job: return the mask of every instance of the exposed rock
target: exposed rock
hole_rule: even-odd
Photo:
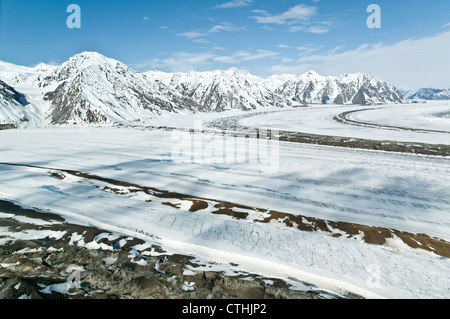
[[[29,284],[26,280],[15,278],[8,278],[10,279],[4,278],[0,278],[0,299],[42,299],[42,298],[33,285]]]
[[[183,299],[232,298],[237,299],[288,298],[321,298],[320,294],[311,286],[304,284],[312,289],[302,291],[291,289],[292,285],[279,279],[267,278],[239,270],[238,265],[230,265],[230,273],[214,270],[214,262],[202,261],[193,256],[169,253],[156,244],[149,244],[140,239],[118,234],[113,235],[108,232],[94,227],[82,226],[65,222],[61,217],[21,208],[17,205],[0,205],[11,214],[53,222],[42,225],[21,222],[11,218],[0,218],[1,226],[10,229],[9,237],[0,238],[6,242],[0,251],[0,297],[6,299],[29,298],[59,299],[63,298],[88,299],[120,298],[131,299],[165,299],[172,298]],[[16,239],[15,235],[32,229],[38,231],[66,232],[59,238],[49,236],[31,240]],[[205,272],[205,267],[212,269]]]

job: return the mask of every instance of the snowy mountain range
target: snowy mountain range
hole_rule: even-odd
[[[51,88],[44,94],[44,100],[51,102],[50,117],[52,123],[63,123],[69,121],[94,123],[121,122],[131,122],[150,117],[163,111],[175,112],[179,110],[194,111],[197,106],[195,102],[174,91],[156,82],[147,80],[145,76],[131,69],[118,61],[107,58],[97,53],[87,52],[72,57],[38,82],[39,88]]]
[[[263,107],[276,106],[280,107],[292,105],[284,97],[269,89],[263,79],[253,75],[233,68],[223,71],[176,73],[167,73],[156,71],[152,71],[145,73],[148,79],[158,83],[162,83],[170,88],[195,101],[200,106],[199,110],[207,112],[218,112],[226,110],[235,109],[249,110]]]
[[[16,91],[15,89],[8,85],[4,82],[0,80],[0,101],[1,105],[10,106],[10,108],[20,108],[25,106],[30,103],[27,101],[25,96],[21,93]]]
[[[0,61],[0,123],[14,124],[15,126],[83,123],[94,124],[119,123],[124,124],[140,122],[167,112],[219,112],[232,109],[247,110],[270,107],[286,107],[312,103],[357,104],[402,103],[407,101],[396,88],[369,74],[346,74],[336,77],[323,77],[312,71],[300,76],[288,74],[284,75],[275,75],[265,79],[234,68],[222,71],[175,73],[166,73],[158,71],[139,73],[120,62],[95,52],[84,52],[70,58],[60,66],[40,64],[32,68],[15,65]]]
[[[416,100],[450,100],[450,89],[441,89],[425,88],[421,88],[421,89],[413,91],[406,91],[405,94],[409,99]]]
[[[321,76],[313,70],[294,79],[289,80],[279,87],[275,92],[283,96],[289,100],[304,104],[309,103],[316,103],[325,104],[329,103],[338,104],[358,104],[363,105],[387,103],[403,103],[407,101],[395,87],[386,83],[370,74],[359,73],[351,74],[345,74],[335,77],[330,76],[328,77]]]

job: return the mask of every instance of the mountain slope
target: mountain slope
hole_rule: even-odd
[[[12,87],[0,80],[0,123],[5,124],[13,124],[17,123],[18,119],[22,121],[27,121],[26,116],[26,107],[29,103],[26,98],[25,95],[17,91]]]
[[[20,107],[16,105],[13,110],[9,105],[9,114],[8,121],[22,127],[41,127],[47,125],[46,117],[46,113],[50,106],[43,98],[43,90],[38,85],[41,79],[54,70],[57,67],[41,63],[33,67],[28,67],[20,66],[0,61],[0,79],[22,94],[28,103],[24,106]],[[3,109],[4,113],[7,108],[6,104],[3,104]]]
[[[94,52],[85,52],[72,57],[40,82],[39,86],[44,89],[48,89],[44,96],[45,100],[51,102],[52,106],[49,112],[51,123],[77,122],[96,123],[111,123],[115,122],[126,123],[138,121],[154,116],[162,111],[177,112],[181,110],[194,111],[197,106],[193,101],[184,97],[178,93],[170,90],[162,84],[149,81],[142,75],[116,60],[110,59]]]
[[[233,109],[249,110],[263,107],[276,106],[281,107],[286,105],[287,101],[263,85],[263,79],[248,73],[233,68],[224,71],[220,70],[215,71],[203,72],[173,73],[169,74],[161,72],[153,71],[145,73],[148,78],[153,80],[162,82],[172,89],[177,91],[186,97],[193,99],[199,106],[201,111],[210,112],[218,112]]]
[[[412,99],[433,100],[450,100],[450,89],[437,89],[427,88],[423,88],[409,94],[408,98]]]
[[[117,123],[126,125],[145,121],[166,112],[172,113],[183,112],[220,112],[233,109],[248,110],[272,107],[286,107],[312,103],[357,104],[402,103],[407,101],[396,88],[369,74],[345,74],[335,77],[324,77],[312,71],[299,76],[290,74],[274,75],[265,79],[234,68],[207,72],[167,73],[156,71],[141,73],[137,72],[120,62],[95,52],[83,52],[70,58],[60,66],[51,66],[42,63],[32,68],[19,66],[0,61],[0,77],[3,92],[1,101],[2,113],[0,120],[4,122],[25,123],[29,126],[43,126],[55,124],[108,124]]]
[[[335,77],[324,77],[312,71],[299,76],[286,74],[282,75],[275,75],[265,79],[234,69],[223,71],[176,73],[167,73],[156,71],[152,71],[145,73],[148,78],[163,83],[187,97],[191,98],[199,104],[202,111],[212,112],[233,109],[239,109],[246,110],[274,106],[280,107],[311,103],[358,104],[363,105],[389,103],[403,103],[407,101],[395,87],[369,74],[358,73],[354,74],[345,74]]]
[[[341,104],[358,104],[363,105],[385,103],[403,103],[407,101],[396,88],[378,79],[372,75],[360,73],[350,74],[345,74],[335,77],[327,77],[321,76],[313,71],[302,75],[295,79],[291,79],[278,88],[276,92],[284,96],[289,100],[304,104],[309,103],[317,103],[324,104],[328,103]]]
[[[24,94],[18,92],[12,87],[8,85],[4,82],[0,80],[0,103],[3,105],[10,104],[14,104],[24,106],[28,105],[29,103],[26,98]]]

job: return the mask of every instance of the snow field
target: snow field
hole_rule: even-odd
[[[280,143],[280,162],[277,171],[267,172],[250,163],[218,163],[184,162],[173,165],[172,151],[177,142],[168,132],[125,129],[65,129],[23,130],[2,132],[1,162],[10,162],[64,169],[71,169],[161,189],[257,207],[272,209],[327,219],[388,227],[411,232],[421,232],[449,240],[450,211],[448,202],[450,162],[445,158]],[[141,198],[121,196],[95,188],[87,182],[76,180],[60,180],[51,176],[46,170],[0,165],[2,177],[0,181],[0,197],[44,209],[113,231],[139,237],[149,234],[155,240],[171,247],[223,262],[232,262],[249,271],[284,278],[291,278],[316,284],[321,288],[339,292],[350,291],[369,297],[408,298],[449,297],[448,260],[430,253],[405,247],[400,241],[394,239],[386,246],[369,245],[359,240],[333,237],[270,225],[237,220],[230,217],[188,212],[187,207],[179,209],[161,205],[157,202],[147,202]]]

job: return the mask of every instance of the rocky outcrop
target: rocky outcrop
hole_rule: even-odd
[[[167,252],[158,243],[151,244],[140,239],[120,234],[113,234],[98,228],[67,223],[63,218],[53,214],[24,209],[14,204],[2,201],[0,205],[1,210],[10,215],[26,217],[29,222],[22,222],[14,218],[0,218],[1,224],[11,230],[7,237],[1,236],[2,246],[0,253],[0,298],[7,299],[70,299],[166,299],[170,298],[183,299],[256,299],[271,298],[308,299],[325,297],[308,284],[303,286],[312,288],[303,290],[291,289],[291,284],[279,279],[265,277],[240,270],[238,265],[220,265],[220,269],[230,269],[226,272],[214,267],[217,263],[199,259],[193,256]],[[44,232],[51,235],[34,239],[23,239],[23,234]],[[78,277],[73,274],[78,270]]]

